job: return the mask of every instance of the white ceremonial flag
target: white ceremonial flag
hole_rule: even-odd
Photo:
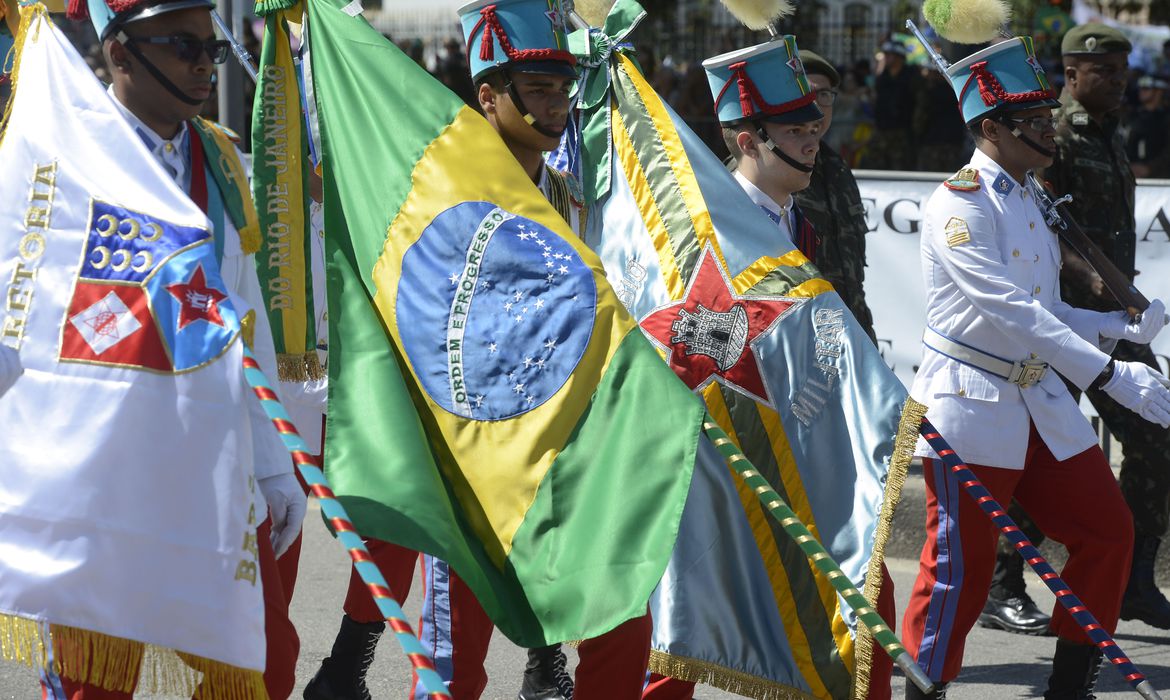
[[[0,403],[0,652],[43,663],[20,645],[45,640],[50,625],[63,676],[91,681],[110,669],[85,669],[86,652],[106,662],[129,647],[131,660],[146,646],[144,680],[191,668],[232,691],[208,697],[247,698],[261,693],[266,644],[255,529],[260,512],[252,470],[252,431],[246,403],[254,400],[243,376],[240,322],[221,278],[207,218],[155,161],[95,77],[39,6],[24,8],[11,116],[0,141],[0,342],[19,351],[25,372]],[[139,664],[118,680],[133,683]]]

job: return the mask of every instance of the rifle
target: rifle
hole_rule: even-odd
[[[1046,222],[1057,235],[1083,258],[1098,275],[1109,292],[1126,310],[1135,321],[1140,320],[1140,316],[1150,305],[1149,300],[1139,291],[1133,283],[1092,241],[1071,215],[1060,210],[1060,206],[1072,201],[1072,196],[1068,195],[1055,199],[1050,191],[1033,173],[1029,172],[1028,179]],[[907,20],[906,25],[923,46],[938,70],[945,77],[950,64],[931,45],[912,20]]]
[[[1136,321],[1151,303],[1136,287],[1126,274],[1121,271],[1092,241],[1072,216],[1060,209],[1061,205],[1072,201],[1072,196],[1068,195],[1055,199],[1044,184],[1032,172],[1028,176],[1034,195],[1048,225],[1066,243],[1081,256],[1100,277],[1105,287]]]

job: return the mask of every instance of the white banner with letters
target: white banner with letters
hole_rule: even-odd
[[[923,208],[932,191],[950,174],[867,171],[854,171],[865,207],[869,233],[867,240],[866,299],[872,313],[882,355],[908,388],[921,358],[921,339],[925,317],[923,284],[920,265],[919,242]],[[1146,297],[1170,303],[1170,180],[1140,180],[1137,188],[1136,205],[1136,267],[1140,271],[1135,283]],[[1165,372],[1170,366],[1170,330],[1154,340],[1153,347]]]

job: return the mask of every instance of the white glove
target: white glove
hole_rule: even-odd
[[[298,481],[291,471],[263,478],[257,482],[268,505],[272,522],[271,535],[272,545],[276,556],[280,557],[295,540],[300,531],[307,508],[307,498]]]
[[[1119,403],[1140,415],[1144,419],[1159,424],[1164,428],[1170,428],[1170,379],[1146,365],[1139,362],[1124,362],[1116,361],[1113,376],[1101,387],[1105,392]]]
[[[23,369],[18,351],[10,347],[0,344],[0,396],[3,396],[13,385],[23,373]]]
[[[1102,337],[1124,340],[1138,344],[1149,344],[1166,325],[1167,319],[1163,303],[1157,298],[1150,303],[1149,308],[1141,314],[1141,320],[1134,322],[1126,311],[1109,312],[1101,325],[1099,332]]]

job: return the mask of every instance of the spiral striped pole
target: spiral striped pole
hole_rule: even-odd
[[[902,645],[895,634],[824,548],[799,519],[791,508],[756,469],[708,413],[702,428],[719,452],[755,492],[766,509],[777,519],[784,530],[799,546],[808,558],[823,573],[871,632],[874,638],[915,685],[925,693],[933,691],[933,683]]]
[[[1124,653],[1110,635],[1034,546],[1007,513],[1005,508],[996,500],[928,420],[923,418],[920,433],[943,462],[956,476],[963,487],[1040,577],[1094,643],[1137,692],[1148,700],[1160,700],[1160,695]]]
[[[259,366],[251,350],[245,347],[243,363],[247,381],[280,434],[300,473],[320,502],[322,510],[342,544],[347,548],[356,569],[372,595],[381,613],[393,631],[429,696],[436,698],[451,698],[445,685],[436,671],[432,660],[419,641],[400,606],[393,597],[388,585],[331,489],[313,454],[299,434]]]

